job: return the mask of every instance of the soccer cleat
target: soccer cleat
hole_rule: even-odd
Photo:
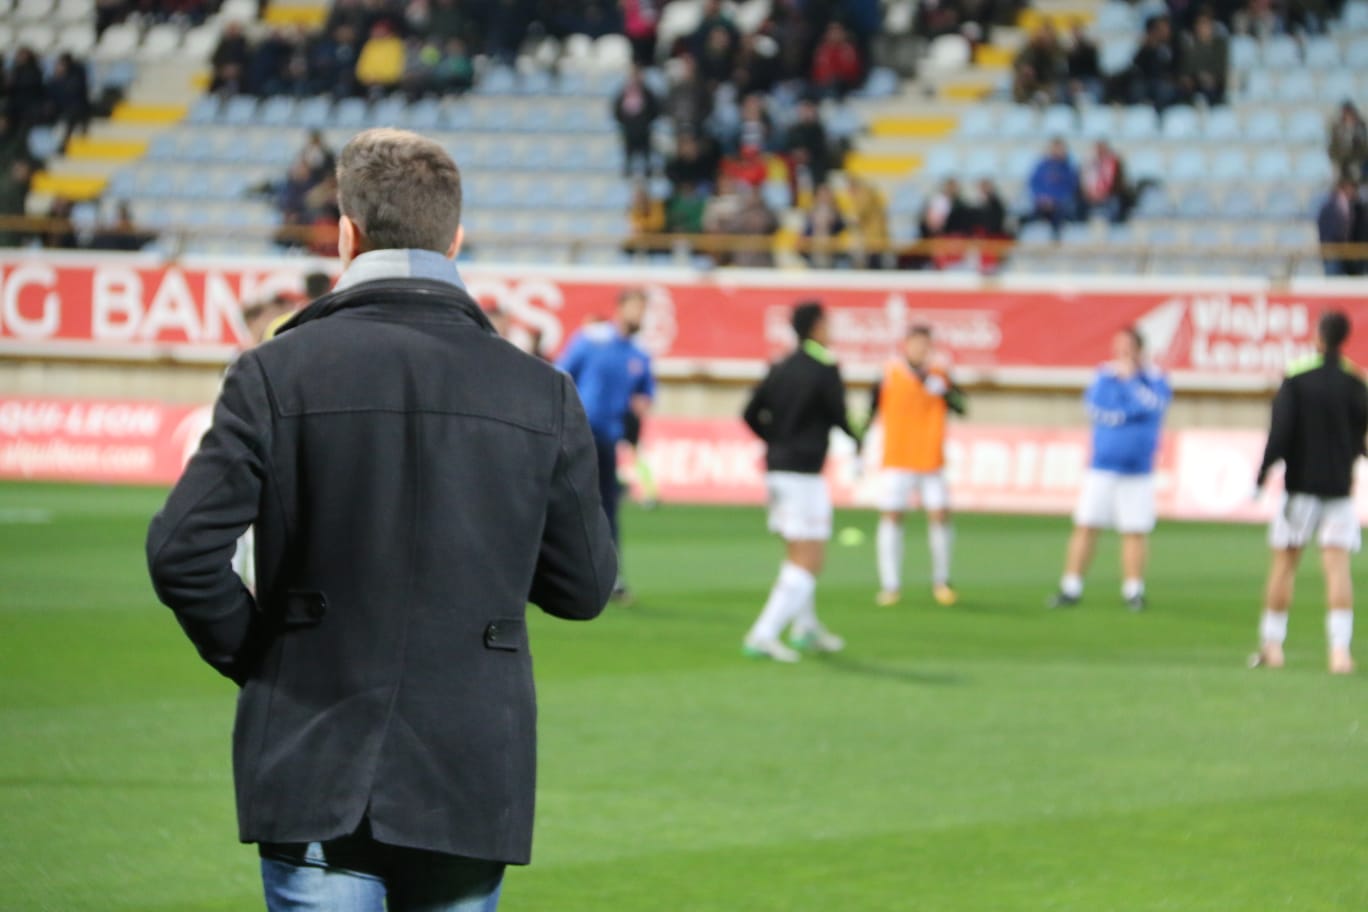
[[[1331,674],[1340,675],[1352,674],[1357,669],[1348,649],[1337,649],[1331,649],[1329,657],[1329,670]]]
[[[634,602],[634,597],[632,592],[625,582],[620,580],[615,584],[610,597],[612,602],[620,605],[629,606]]]
[[[1286,663],[1282,646],[1276,643],[1265,643],[1259,651],[1250,657],[1249,666],[1255,668],[1282,669]]]
[[[1143,612],[1147,606],[1146,596],[1142,593],[1131,597],[1124,599],[1124,603],[1129,610],[1135,613]]]
[[[743,642],[743,654],[750,658],[765,658],[784,663],[795,663],[801,660],[801,655],[783,644],[777,640],[771,640],[765,641],[748,639]]]
[[[957,593],[947,582],[933,586],[932,592],[933,598],[939,605],[947,607],[955,605],[958,599]]]
[[[877,606],[882,607],[891,607],[897,605],[900,601],[901,597],[900,592],[892,590],[885,590],[878,593],[875,600]]]
[[[820,625],[801,634],[796,634],[790,637],[790,645],[799,652],[822,653],[837,653],[844,649],[845,641]]]
[[[1058,592],[1047,601],[1047,607],[1051,609],[1060,609],[1076,607],[1081,603],[1081,596],[1071,596],[1061,591]]]

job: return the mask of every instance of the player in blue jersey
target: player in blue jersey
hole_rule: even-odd
[[[640,418],[648,411],[655,394],[655,384],[649,355],[632,339],[642,328],[646,307],[646,295],[640,288],[630,288],[621,292],[613,320],[588,324],[573,336],[558,362],[558,366],[572,377],[579,392],[598,450],[600,494],[615,541],[621,552],[618,513],[621,490],[617,469],[617,446],[625,438],[624,415],[630,411]],[[628,590],[620,578],[613,594],[620,600],[627,598]]]
[[[1156,522],[1154,467],[1163,419],[1172,395],[1165,376],[1144,360],[1143,339],[1135,328],[1126,328],[1113,337],[1113,360],[1101,366],[1084,397],[1092,424],[1092,458],[1074,516],[1074,527],[1058,592],[1050,601],[1053,608],[1077,605],[1083,594],[1083,579],[1091,561],[1099,529],[1115,529],[1122,538],[1123,599],[1131,610],[1142,611],[1146,604],[1144,579],[1148,536]]]

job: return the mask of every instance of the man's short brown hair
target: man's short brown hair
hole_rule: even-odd
[[[339,155],[337,169],[339,211],[357,225],[366,238],[368,249],[423,249],[445,254],[451,246],[460,223],[462,195],[459,170],[449,154],[438,143],[414,133],[388,128],[365,130],[349,140]]]

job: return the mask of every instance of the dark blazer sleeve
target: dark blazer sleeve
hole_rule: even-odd
[[[773,372],[771,371],[754,389],[743,411],[743,420],[753,433],[763,441],[768,441],[769,437],[770,418],[768,398]]]
[[[212,424],[161,511],[151,521],[146,543],[148,565],[155,593],[173,612],[204,661],[240,684],[246,679],[265,629],[252,597],[230,565],[237,540],[256,518],[271,430],[271,414],[263,373],[250,352],[230,368],[214,412]]]
[[[1278,461],[1285,459],[1291,446],[1296,424],[1296,412],[1295,393],[1289,380],[1284,380],[1273,402],[1270,428],[1264,454],[1256,480],[1258,485],[1263,485],[1270,470]]]
[[[597,487],[597,452],[583,407],[567,376],[560,375],[563,415],[560,447],[552,481],[539,557],[529,600],[551,615],[572,620],[587,620],[597,617],[610,597],[617,578],[617,555]]]

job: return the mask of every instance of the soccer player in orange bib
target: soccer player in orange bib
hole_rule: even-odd
[[[883,426],[883,451],[878,506],[882,513],[877,534],[877,558],[881,589],[876,602],[891,607],[900,600],[904,544],[903,515],[915,497],[927,514],[933,596],[940,605],[952,605],[958,599],[950,581],[953,530],[950,522],[948,490],[944,476],[944,446],[948,413],[965,414],[964,394],[953,384],[945,368],[933,358],[931,329],[923,324],[911,327],[904,345],[904,358],[891,360],[873,391],[871,420],[877,417]]]

